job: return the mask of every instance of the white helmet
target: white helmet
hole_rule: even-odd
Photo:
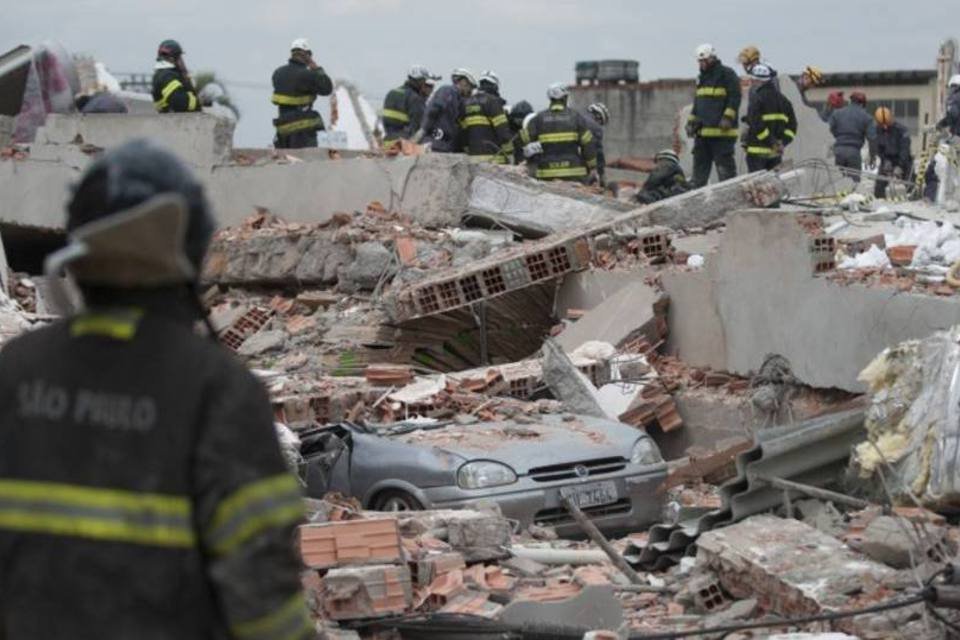
[[[482,83],[486,82],[493,85],[498,89],[500,88],[500,79],[494,71],[490,70],[485,70],[487,71],[483,71],[479,77],[479,82]]]
[[[956,88],[960,87],[960,74],[955,74],[950,78],[948,83],[948,87]]]
[[[702,61],[710,59],[716,57],[716,51],[714,47],[710,44],[705,43],[700,45],[696,48],[696,58],[698,61]]]
[[[772,68],[762,63],[756,63],[751,69],[749,73],[752,79],[762,82],[768,82],[773,76]]]
[[[441,77],[431,74],[430,72],[425,66],[419,65],[412,65],[408,72],[408,78],[412,80],[422,80],[429,84],[434,84]]]
[[[479,86],[477,80],[473,73],[467,69],[463,68],[457,68],[452,71],[451,76],[452,81],[456,83],[459,78],[465,79],[471,86],[475,87]]]
[[[658,152],[655,156],[654,160],[658,162],[662,160],[667,160],[674,163],[679,164],[679,157],[677,153],[671,148],[667,148]]]
[[[598,102],[589,105],[587,109],[590,114],[602,125],[606,125],[609,121],[610,117],[609,111],[605,104]]]
[[[312,51],[312,50],[308,41],[306,38],[297,38],[292,42],[291,46],[291,50],[295,50]]]
[[[569,94],[568,90],[565,84],[560,82],[557,82],[550,85],[547,90],[547,96],[549,100],[562,100],[567,98]]]

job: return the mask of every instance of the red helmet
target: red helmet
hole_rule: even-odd
[[[831,108],[836,109],[843,107],[845,103],[844,92],[840,91],[834,91],[829,94],[827,98],[827,103]]]
[[[862,105],[866,105],[867,99],[866,95],[863,92],[857,91],[851,93],[850,98],[851,102],[858,103]]]

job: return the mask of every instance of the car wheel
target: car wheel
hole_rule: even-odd
[[[412,511],[423,510],[423,505],[416,498],[405,492],[397,490],[390,490],[379,493],[373,503],[373,509],[379,511],[393,512]]]

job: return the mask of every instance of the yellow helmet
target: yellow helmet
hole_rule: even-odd
[[[814,86],[822,84],[823,80],[823,74],[821,70],[814,66],[806,66],[803,71],[803,76],[807,79],[807,83]]]
[[[743,48],[738,55],[738,61],[743,65],[754,64],[760,62],[760,51],[756,46],[750,45]]]
[[[874,116],[877,123],[882,126],[890,126],[894,121],[894,117],[892,112],[888,107],[880,106],[875,111]]]

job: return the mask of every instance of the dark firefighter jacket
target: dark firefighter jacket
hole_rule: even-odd
[[[584,117],[588,127],[593,135],[596,146],[596,160],[597,158],[596,168],[599,176],[602,180],[605,175],[605,157],[603,145],[603,138],[604,130],[603,126],[599,123],[589,114],[585,114]]]
[[[499,96],[483,91],[477,91],[474,95],[466,99],[464,106],[464,115],[460,122],[463,133],[466,152],[475,158],[489,160],[499,164],[508,163],[513,151],[512,134],[503,105],[503,101]]]
[[[175,112],[177,113],[201,111],[201,106],[193,86],[172,63],[161,61],[156,64],[152,84],[152,94],[155,106],[158,112],[163,113]]]
[[[421,126],[427,137],[426,142],[431,142],[431,146],[434,151],[447,152],[457,152],[461,149],[460,128],[460,122],[463,112],[463,98],[455,85],[444,85],[435,91],[427,104]]]
[[[898,122],[894,122],[888,127],[877,126],[877,154],[881,161],[888,162],[894,167],[900,167],[905,175],[909,175],[912,168],[911,141],[908,129]]]
[[[946,104],[945,115],[938,124],[939,127],[948,129],[951,135],[960,135],[960,89],[954,89],[947,99]]]
[[[273,88],[272,103],[278,106],[278,117],[274,120],[277,136],[285,136],[303,131],[318,131],[324,129],[323,118],[312,108],[317,96],[327,96],[333,92],[333,83],[321,67],[315,70],[309,69],[306,64],[291,58],[287,64],[276,69],[272,77]]]
[[[641,191],[637,198],[644,202],[651,202],[684,192],[689,188],[684,172],[678,163],[667,160],[660,160],[656,165],[645,182]]]
[[[183,301],[172,298],[151,306],[85,313],[10,341],[0,352],[0,636],[6,640],[49,638],[174,640],[313,638],[299,581],[299,564],[290,544],[295,527],[303,517],[299,483],[286,469],[278,449],[270,407],[264,387],[222,347],[192,332],[192,318]]]
[[[736,125],[741,99],[741,89],[739,79],[735,71],[717,60],[708,68],[699,74],[695,95],[695,99],[690,118],[699,129],[698,135],[707,138],[737,138],[738,134]],[[719,125],[724,116],[734,124],[729,130],[723,130]]]
[[[779,155],[773,148],[778,144],[786,148],[796,137],[797,121],[792,104],[778,89],[771,80],[757,87],[757,91],[751,96],[745,121],[747,125],[746,152],[750,155],[768,157]]]
[[[418,129],[422,120],[426,103],[426,99],[412,82],[408,81],[401,87],[391,90],[387,95],[384,101],[382,116],[384,128],[384,143],[387,144],[400,139],[411,139]]]
[[[561,104],[552,104],[549,109],[539,112],[521,132],[521,138],[524,145],[538,141],[544,151],[528,161],[535,165],[535,176],[540,179],[581,179],[587,177],[589,170],[596,168],[596,144],[585,117],[580,113]]]

